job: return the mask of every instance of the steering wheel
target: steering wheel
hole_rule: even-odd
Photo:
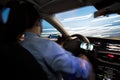
[[[80,34],[76,34],[69,36],[72,37],[76,37],[82,41],[83,42],[84,42],[88,44],[90,44],[90,42],[88,38]]]
[[[83,41],[85,44],[86,42],[87,48],[89,43],[90,45],[90,42],[88,38],[80,34],[76,34],[69,36],[65,37],[62,41],[62,44],[61,44],[63,47],[65,49],[73,53],[74,53],[75,56],[77,56],[81,53],[84,53],[85,50],[80,49],[80,45]]]
[[[80,42],[84,42],[88,44],[90,44],[90,42],[88,38],[87,37],[80,34],[76,34],[69,36],[66,37],[62,40],[63,46],[65,42],[75,40],[76,39],[80,41]],[[74,37],[76,38],[71,38]]]

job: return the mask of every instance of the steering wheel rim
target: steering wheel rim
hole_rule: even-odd
[[[74,34],[70,36],[67,36],[65,39],[64,37],[63,44],[68,40],[72,40],[71,37],[76,37],[84,42],[88,44],[90,44],[90,42],[88,38],[87,37],[80,34]]]
[[[90,44],[90,42],[88,38],[87,37],[80,34],[75,34],[70,36],[71,37],[76,37],[83,40],[83,42],[88,43],[86,44]]]

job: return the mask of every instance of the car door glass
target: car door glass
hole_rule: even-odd
[[[60,33],[57,29],[53,28],[55,27],[46,21],[44,20],[43,19],[42,24],[43,30],[41,36],[42,37],[46,38],[50,38],[54,39],[57,38],[58,35],[60,35]]]

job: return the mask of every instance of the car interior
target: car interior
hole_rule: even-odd
[[[46,23],[51,25],[43,25],[43,32],[41,36],[42,37],[49,39],[54,41],[60,45],[65,49],[73,53],[73,55],[77,56],[81,54],[83,54],[87,56],[90,61],[91,65],[92,64],[95,76],[95,80],[119,80],[120,72],[120,0],[4,0],[0,0],[0,27],[2,27],[5,23],[2,13],[3,12],[8,8],[7,4],[9,3],[10,5],[14,6],[13,1],[18,1],[20,4],[24,2],[26,3],[28,2],[32,3],[43,19],[43,24]],[[19,80],[23,79],[36,80],[47,80],[46,74],[44,72],[41,67],[30,53],[30,52],[25,49],[18,44],[19,43],[14,43],[8,44],[4,41],[0,41],[1,47],[0,45],[0,50],[2,62],[1,74],[3,79],[15,79]],[[100,27],[94,27],[97,29],[92,29],[88,30],[80,25],[82,24],[77,24],[80,19],[84,20],[90,16],[91,16],[91,14],[87,17],[83,15],[88,11],[83,12],[79,12],[81,13],[83,17],[75,17],[77,16],[72,17],[68,17],[69,13],[67,12],[71,11],[71,12],[78,9],[88,8],[90,5],[96,9],[92,12],[93,17],[91,23],[93,20],[92,26],[94,26],[96,24],[101,22],[101,24],[104,23],[104,26],[98,25],[96,25]],[[112,31],[110,32],[103,34],[105,32],[101,30],[104,27],[107,32],[108,30]],[[0,30],[1,40],[4,36],[2,33],[2,28],[0,28]],[[106,18],[111,19],[111,20],[105,23],[105,19],[108,19]],[[91,27],[91,26],[87,26],[91,24],[90,23],[88,24],[84,22],[85,26]],[[79,32],[77,33],[74,31],[75,27]],[[69,26],[66,22],[71,22],[71,23]],[[72,24],[76,24],[78,27],[73,26],[72,25]],[[79,20],[76,23],[72,20]],[[65,18],[61,17],[61,15],[65,15]],[[90,32],[94,32],[96,33],[92,34],[88,33]],[[100,36],[93,36],[94,34],[99,35]],[[79,26],[83,28],[79,30],[79,28]],[[49,29],[50,26],[54,27],[51,29],[52,28]],[[71,16],[74,14],[72,13],[69,15]],[[103,20],[101,20],[101,15],[103,18]],[[114,27],[113,25],[112,21],[113,23],[114,21]],[[54,31],[58,31],[54,33],[53,34]],[[110,34],[113,36],[108,36]],[[96,19],[98,19],[98,23],[97,21]],[[72,26],[73,27],[69,27],[71,25]],[[102,36],[107,35],[104,37]],[[94,21],[95,18],[96,21]],[[49,31],[51,32],[46,32]]]

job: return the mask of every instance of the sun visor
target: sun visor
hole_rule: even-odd
[[[101,9],[95,12],[94,15],[95,18],[100,16],[104,16],[115,13],[120,14],[120,2],[117,2],[111,5]]]

